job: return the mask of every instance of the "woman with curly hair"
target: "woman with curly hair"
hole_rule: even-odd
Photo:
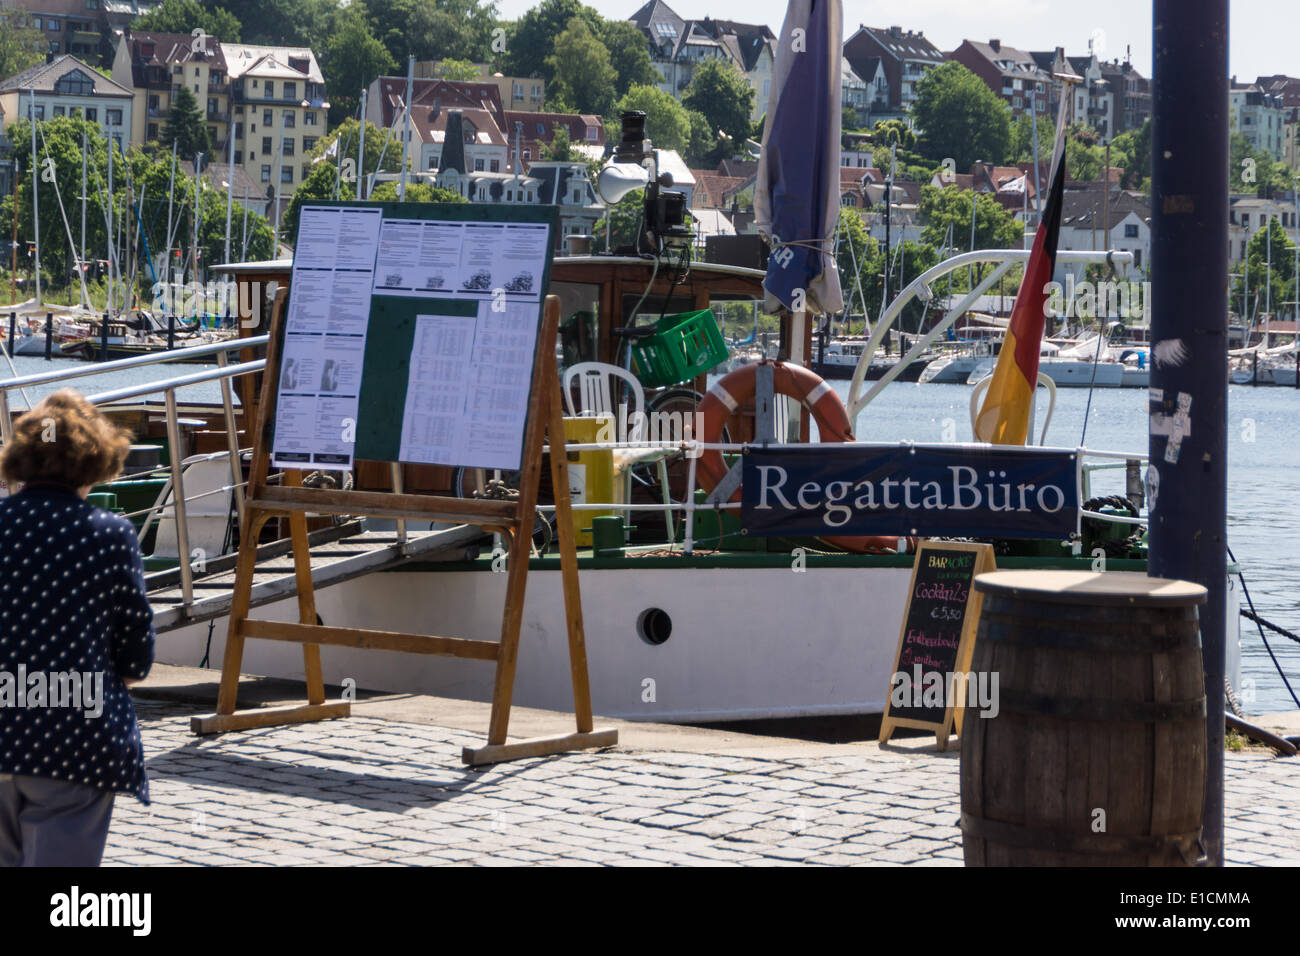
[[[114,426],[76,390],[64,389],[49,396],[15,421],[13,439],[0,450],[0,476],[22,489],[0,501],[0,866],[99,865],[106,840],[115,793],[127,793],[149,802],[140,735],[126,685],[147,676],[153,660],[152,613],[146,597],[142,557],[132,523],[85,502],[90,487],[118,476],[130,447],[130,435]]]

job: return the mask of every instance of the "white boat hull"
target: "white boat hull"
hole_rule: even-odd
[[[800,573],[788,568],[583,569],[581,581],[593,707],[601,715],[632,720],[691,722],[881,713],[888,692],[909,581],[910,568],[816,568]],[[507,576],[479,570],[372,574],[318,592],[317,610],[325,623],[497,641]],[[434,656],[321,647],[325,681],[336,686],[350,677],[358,688],[490,701],[494,668],[491,663]],[[514,700],[520,706],[569,711],[572,706],[560,573],[549,569],[529,572]],[[301,648],[292,643],[251,639],[245,642],[243,672],[297,680],[304,678]],[[163,663],[194,665],[205,653],[207,622],[160,635],[156,658]],[[651,645],[638,634],[638,617],[651,606],[664,610],[672,620],[671,637],[661,645]],[[255,610],[254,618],[297,621],[295,598]],[[1229,591],[1230,673],[1235,675],[1237,655],[1235,591]],[[210,660],[221,661],[227,622],[221,618],[214,627]]]

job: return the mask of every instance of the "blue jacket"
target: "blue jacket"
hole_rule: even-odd
[[[86,503],[73,489],[49,484],[32,484],[0,502],[0,772],[69,781],[133,795],[149,803],[141,740],[133,707],[123,680],[146,677],[153,662],[154,633],[145,588],[143,562],[135,531],[129,521]]]

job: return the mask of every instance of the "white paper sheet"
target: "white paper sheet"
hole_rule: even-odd
[[[379,208],[303,207],[293,266],[291,303],[286,323],[278,392],[272,463],[277,466],[346,471],[352,467],[362,367],[370,308],[370,299],[381,224]]]

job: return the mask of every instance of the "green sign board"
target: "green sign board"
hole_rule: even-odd
[[[284,323],[272,450],[276,467],[347,470],[356,459],[519,469],[537,347],[540,322],[558,219],[555,207],[459,204],[318,202],[300,206],[298,238]]]

